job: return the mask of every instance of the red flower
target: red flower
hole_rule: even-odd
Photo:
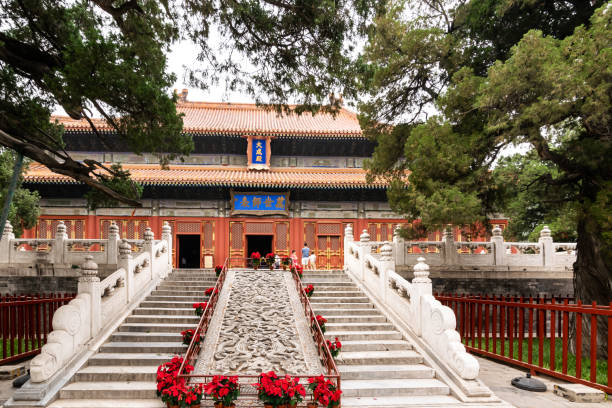
[[[208,288],[205,292],[204,291],[205,296],[209,296],[213,294],[214,292],[215,294],[216,289],[213,287]]]
[[[309,284],[304,290],[305,295],[310,298],[312,295],[314,291],[314,286],[311,284]]]
[[[254,259],[259,259],[261,258],[261,254],[258,252],[254,252],[251,254],[251,258]]]

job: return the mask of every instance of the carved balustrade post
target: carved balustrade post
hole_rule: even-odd
[[[363,281],[365,278],[366,258],[371,252],[370,235],[365,228],[360,236],[359,258],[360,272],[360,279]]]
[[[90,294],[90,323],[91,337],[95,337],[100,332],[102,319],[101,316],[101,297],[100,280],[98,276],[98,265],[93,261],[93,257],[90,255],[85,256],[85,261],[81,266],[81,275],[78,280],[78,294],[85,293]]]
[[[417,260],[417,264],[413,267],[414,271],[414,277],[412,281],[414,292],[412,293],[410,301],[414,303],[416,320],[414,323],[415,333],[420,336],[422,333],[422,328],[423,326],[421,308],[422,310],[422,296],[427,295],[432,295],[432,282],[429,276],[429,267],[425,262],[425,258],[419,257]]]
[[[455,248],[453,232],[451,226],[449,225],[444,230],[442,239],[443,243],[443,264],[448,265],[457,265],[458,261],[459,261],[457,252]]]
[[[105,251],[106,251],[108,264],[118,264],[118,258],[119,254],[118,249],[120,238],[119,232],[119,228],[115,222],[112,220],[108,230],[108,239]]]
[[[126,283],[127,303],[130,303],[133,299],[135,291],[134,282],[134,272],[135,264],[132,257],[131,252],[131,247],[128,241],[124,239],[119,245],[119,253],[118,268],[123,268],[126,272]]]
[[[552,266],[554,262],[554,250],[553,239],[551,233],[551,231],[548,226],[544,226],[540,233],[538,241],[541,245],[542,257],[543,262],[543,266]]]
[[[398,224],[394,229],[393,238],[393,249],[394,255],[395,265],[405,265],[405,255],[406,251],[405,246],[405,242],[404,238],[400,234],[402,227]]]
[[[167,249],[168,268],[164,269],[162,277],[165,277],[169,273],[173,266],[172,248],[173,241],[172,236],[172,230],[168,222],[164,221],[162,228],[162,232],[161,237],[162,240],[166,241]]]
[[[380,282],[380,289],[383,302],[386,303],[387,299],[387,292],[389,288],[388,282],[389,270],[394,270],[395,263],[393,253],[393,248],[390,242],[386,241],[383,245],[380,250],[381,255],[379,260],[380,262],[379,274]]]
[[[345,229],[344,234],[344,271],[348,270],[349,266],[350,256],[351,256],[350,251],[350,243],[354,242],[353,229],[351,225],[352,224],[348,224]]]
[[[151,279],[155,279],[157,276],[159,268],[153,266],[155,258],[153,251],[153,243],[154,235],[150,227],[147,227],[144,232],[144,244],[143,251],[148,254],[149,258],[149,265],[151,273],[150,275]]]
[[[66,248],[66,241],[68,237],[66,230],[66,226],[64,222],[60,221],[57,226],[56,230],[55,241],[52,248],[52,262],[55,264],[64,264],[64,256]]]
[[[10,258],[11,249],[10,245],[10,241],[15,238],[12,225],[8,220],[6,220],[4,229],[2,235],[0,238],[0,263],[10,263],[11,259]]]
[[[491,242],[493,247],[494,255],[494,265],[504,265],[504,239],[502,233],[502,229],[496,224],[492,230]]]

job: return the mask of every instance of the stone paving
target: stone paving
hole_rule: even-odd
[[[612,408],[612,401],[609,400],[603,403],[583,403],[571,402],[553,393],[554,384],[566,383],[563,381],[555,378],[542,375],[535,377],[545,383],[548,391],[541,393],[525,391],[512,386],[509,382],[514,378],[520,376],[524,376],[526,372],[515,367],[499,363],[485,358],[477,357],[480,364],[480,371],[479,378],[501,399],[513,405],[517,408],[538,408],[542,407],[549,408]]]

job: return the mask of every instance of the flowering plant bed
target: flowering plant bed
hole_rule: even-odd
[[[215,266],[215,271],[217,278],[218,276],[219,278],[221,271],[222,273],[223,267],[222,265],[219,265]]]
[[[283,256],[281,259],[281,264],[286,267],[290,265],[291,263],[291,258],[288,256]]]
[[[312,321],[313,326],[314,324],[315,319],[321,329],[322,333],[325,333],[326,330],[325,325],[326,321],[327,323],[327,319],[326,319],[320,315],[316,315],[315,317],[311,319]]]
[[[180,399],[180,406],[181,408],[185,407],[189,407],[200,406],[203,394],[203,389],[201,384],[197,384],[192,386],[184,388],[182,397]]]
[[[309,284],[304,290],[305,295],[309,298],[311,297],[314,291],[314,286],[311,284]]]
[[[328,347],[333,358],[337,357],[341,350],[342,345],[338,338],[339,337],[335,337],[334,343],[329,340],[325,340]]]
[[[308,378],[308,388],[313,394],[314,400],[324,407],[332,408],[333,407],[337,407],[340,403],[341,390],[337,390],[335,385],[330,380],[326,380],[323,375],[320,376]]]
[[[274,267],[275,259],[275,254],[273,253],[268,253],[265,258],[266,260],[267,265],[272,269]]]
[[[158,366],[156,379],[157,387],[156,393],[162,400],[162,401],[171,405],[179,405],[183,399],[183,395],[186,389],[184,378],[178,378],[177,375],[181,365],[183,362],[183,357],[175,356],[169,361]],[[185,372],[188,374],[193,371],[194,367],[186,363],[185,368]]]
[[[292,270],[295,270],[300,278],[302,277],[303,273],[303,266],[299,264],[295,264],[292,268]]]
[[[213,287],[208,288],[205,292],[204,291],[205,296],[210,296],[214,293],[216,289]]]
[[[183,344],[188,345],[190,344],[194,336],[195,332],[196,331],[192,329],[188,329],[183,331],[182,330],[181,334],[183,337]],[[196,343],[201,343],[202,339],[199,333],[196,336]]]
[[[192,306],[195,310],[196,315],[198,316],[202,316],[207,305],[207,302],[200,302],[198,303],[194,303]]]
[[[261,254],[258,252],[254,252],[251,254],[251,258],[252,264],[255,269],[260,266],[261,262]]]
[[[252,384],[258,389],[258,398],[266,405],[278,406],[288,404],[293,407],[303,400],[305,393],[305,388],[299,382],[299,378],[286,375],[280,378],[272,371],[261,374],[259,383]]]
[[[214,375],[212,381],[204,385],[204,391],[206,394],[211,396],[216,403],[222,403],[223,407],[228,407],[238,398],[240,391],[238,381],[238,377],[236,376],[229,377],[221,375]]]

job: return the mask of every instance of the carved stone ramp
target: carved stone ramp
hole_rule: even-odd
[[[303,284],[313,284],[315,289],[311,302],[314,312],[328,319],[326,337],[332,341],[337,336],[342,343],[342,350],[336,361],[341,375],[343,396],[342,408],[362,407],[511,407],[496,398],[484,398],[468,403],[461,401],[453,395],[452,390],[442,377],[415,348],[413,342],[399,331],[375,306],[367,295],[359,289],[343,271],[304,271]]]
[[[177,269],[171,274],[143,301],[99,350],[59,393],[59,399],[50,404],[49,408],[81,408],[106,407],[160,408],[165,406],[156,395],[156,372],[158,365],[178,354],[184,354],[186,347],[182,343],[181,331],[198,326],[198,318],[193,311],[192,304],[197,301],[205,301],[204,291],[216,283],[214,271]]]
[[[294,375],[317,375],[323,372],[309,326],[306,320],[293,279],[290,272],[278,270],[271,271],[263,269],[258,270],[232,269],[227,272],[227,276],[201,350],[195,370],[196,374],[258,374],[272,370],[278,373],[286,373]]]

